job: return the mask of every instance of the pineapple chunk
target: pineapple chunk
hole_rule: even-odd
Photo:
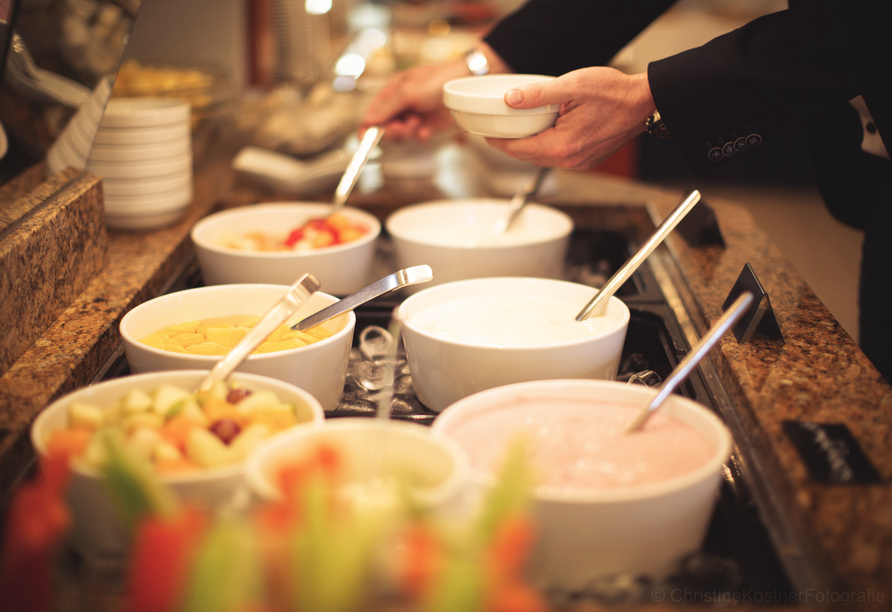
[[[104,414],[102,410],[92,405],[81,402],[72,402],[68,411],[69,427],[73,428],[78,427],[84,427],[93,430],[95,430],[102,426],[104,419]]]
[[[176,446],[166,441],[162,440],[153,448],[152,460],[156,462],[161,461],[178,461],[183,458],[182,454]]]

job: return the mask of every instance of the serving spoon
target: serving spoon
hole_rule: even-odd
[[[608,300],[636,270],[697,203],[700,199],[700,191],[694,190],[678,205],[639,249],[613,275],[577,315],[575,320],[580,322],[594,316],[603,314]]]
[[[748,310],[754,299],[753,293],[745,292],[740,295],[700,340],[697,344],[673,370],[669,376],[659,389],[658,393],[651,402],[642,409],[624,430],[626,434],[639,430],[664,402],[680,383],[686,379],[703,358],[731,326]]]
[[[309,272],[299,279],[282,299],[269,311],[246,334],[214,367],[206,377],[199,384],[198,391],[206,391],[212,388],[216,383],[226,380],[231,373],[274,331],[283,323],[313,295],[321,286],[319,280]]]
[[[299,331],[305,331],[375,298],[405,286],[427,282],[434,278],[430,266],[421,265],[400,270],[383,278],[376,282],[301,320],[290,328]]]
[[[360,141],[358,148],[354,154],[338,184],[332,204],[332,215],[340,211],[344,206],[348,197],[357,183],[359,175],[369,159],[372,153],[384,134],[384,127],[374,126],[367,129]]]
[[[499,236],[505,233],[507,230],[516,219],[531,197],[536,193],[543,182],[548,172],[548,168],[540,167],[524,184],[515,194],[510,200],[507,212],[498,219],[493,229],[494,235]]]

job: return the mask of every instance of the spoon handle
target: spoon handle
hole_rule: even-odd
[[[431,268],[426,265],[412,267],[398,271],[335,303],[309,316],[292,326],[293,330],[304,331],[373,299],[389,292],[405,286],[429,281],[434,277]]]
[[[523,186],[512,198],[509,203],[508,212],[498,219],[494,228],[494,235],[502,235],[510,226],[517,217],[527,202],[538,190],[544,181],[549,169],[541,166],[527,181]]]
[[[610,298],[635,271],[687,214],[700,199],[700,192],[696,190],[689,194],[661,224],[642,247],[634,254],[626,262],[605,284],[589,302],[576,317],[576,321],[583,321],[600,312]]]
[[[271,333],[283,323],[320,288],[320,283],[316,277],[311,274],[306,274],[296,282],[285,296],[268,312],[262,318],[226,355],[211,371],[202,381],[199,386],[199,391],[206,391],[218,382],[225,380]]]
[[[339,211],[344,205],[349,195],[352,191],[362,170],[368,161],[373,151],[383,135],[385,128],[374,126],[367,129],[357,149],[348,165],[335,191],[332,214]]]
[[[727,309],[710,330],[705,334],[691,351],[674,369],[660,388],[658,393],[652,401],[636,415],[635,419],[625,428],[625,433],[630,433],[642,427],[647,420],[660,406],[682,381],[686,379],[703,358],[733,324],[747,311],[754,299],[753,293],[745,292],[739,296],[731,306]]]

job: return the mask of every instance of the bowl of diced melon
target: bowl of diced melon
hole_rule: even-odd
[[[123,317],[120,328],[125,354],[133,373],[190,369],[210,369],[272,308],[289,292],[287,285],[234,284],[203,287],[175,292],[152,299],[134,308]],[[335,410],[343,393],[356,319],[351,310],[305,331],[293,330],[292,325],[339,300],[328,293],[316,292],[282,325],[274,331],[236,370],[278,378],[307,390],[319,401],[325,410]],[[325,278],[320,278],[324,289]]]
[[[36,417],[31,429],[31,442],[39,457],[62,453],[70,457],[71,473],[66,495],[73,521],[69,539],[73,549],[88,559],[112,558],[126,553],[129,543],[126,515],[121,512],[120,500],[109,493],[108,480],[113,456],[124,456],[150,478],[161,483],[180,501],[195,503],[214,510],[236,504],[246,493],[245,462],[249,455],[275,437],[298,427],[314,427],[325,421],[322,407],[311,394],[293,385],[273,378],[237,372],[205,393],[196,390],[208,371],[191,370],[131,375],[84,387],[53,402]]]

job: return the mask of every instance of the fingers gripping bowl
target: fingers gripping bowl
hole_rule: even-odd
[[[475,279],[453,282],[425,289],[405,300],[397,310],[417,398],[429,409],[438,412],[464,397],[489,388],[524,381],[563,378],[613,379],[616,375],[630,318],[629,308],[615,296],[610,298],[605,315],[580,323],[574,317],[597,290],[585,285],[552,279],[507,277]]]
[[[539,75],[512,74],[502,74],[460,78],[447,82],[443,87],[443,104],[450,112],[458,125],[467,132],[488,137],[503,138],[525,138],[536,134],[552,126],[557,118],[560,105],[551,104],[529,109],[517,109],[507,106],[504,101],[505,94],[511,89],[529,84],[551,81],[554,77]]]
[[[236,315],[264,315],[288,293],[290,286],[258,284],[233,284],[212,286],[176,292],[152,299],[134,308],[123,317],[120,327],[125,353],[132,371],[136,373],[190,369],[211,369],[224,357],[217,355],[188,354],[148,345],[142,341],[162,328],[187,322]],[[319,325],[330,332],[330,336],[307,346],[251,355],[238,367],[237,371],[270,376],[298,386],[312,394],[327,411],[335,408],[343,392],[356,318],[352,310]],[[285,324],[290,325],[323,308],[338,301],[337,297],[317,291]]]
[[[287,237],[294,230],[314,220],[326,218],[331,212],[331,205],[297,202],[261,204],[235,208],[210,215],[194,225],[191,235],[206,284],[256,283],[291,284],[304,273],[312,273],[320,279],[326,292],[334,295],[343,296],[358,291],[368,284],[373,263],[375,244],[382,225],[375,216],[361,210],[349,207],[342,208],[341,213],[348,222],[365,229],[361,236],[339,244],[303,250],[257,250],[228,246],[233,237],[237,240],[251,234]]]

